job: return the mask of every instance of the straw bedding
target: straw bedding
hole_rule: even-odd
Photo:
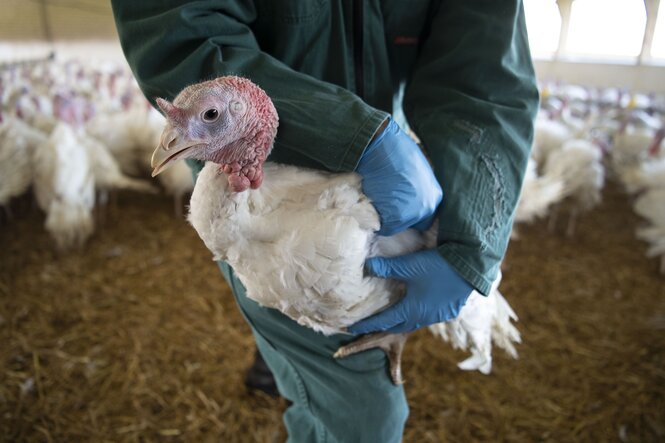
[[[15,442],[272,442],[286,439],[281,419],[286,402],[247,392],[242,382],[253,355],[253,340],[219,272],[193,230],[185,222],[173,219],[171,201],[166,197],[120,194],[116,205],[109,206],[98,233],[84,250],[60,256],[54,252],[40,214],[28,210],[0,230],[0,441]],[[505,263],[502,290],[519,315],[524,344],[519,347],[520,359],[514,362],[498,351],[492,376],[459,371],[454,363],[464,357],[421,330],[409,340],[403,362],[411,411],[405,435],[405,442],[534,441],[665,441],[665,279],[657,274],[657,262],[643,257],[645,245],[634,239],[633,231],[639,223],[621,192],[609,187],[603,205],[580,221],[575,237],[567,240],[561,232],[548,233],[545,222],[520,228],[520,240],[512,242]]]

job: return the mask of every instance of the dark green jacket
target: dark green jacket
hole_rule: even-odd
[[[408,123],[423,143],[445,195],[440,212],[439,253],[482,293],[488,292],[505,253],[531,142],[538,97],[528,45],[522,3],[518,0],[251,0],[239,1],[113,0],[113,9],[123,49],[142,90],[148,98],[163,97],[171,99],[186,85],[228,74],[248,77],[265,89],[274,102],[281,121],[271,160],[335,171],[353,171],[365,147],[388,113],[393,113],[393,98],[404,83],[403,107]]]

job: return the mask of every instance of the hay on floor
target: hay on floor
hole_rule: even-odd
[[[120,194],[118,206],[108,208],[103,224],[85,250],[58,256],[42,227],[43,217],[35,212],[21,215],[0,231],[0,441],[180,442],[272,442],[286,439],[281,419],[286,402],[246,392],[242,381],[253,356],[253,340],[220,274],[193,230],[184,222],[173,219],[171,201],[164,197]],[[546,231],[546,221],[520,229],[520,239],[511,244],[505,266],[502,290],[518,314],[524,342],[519,348],[520,359],[514,362],[498,351],[492,376],[459,371],[454,364],[465,357],[421,330],[408,341],[404,364],[411,413],[405,436],[405,442],[530,441],[661,441],[665,440],[665,282],[657,273],[658,262],[644,258],[645,245],[635,240],[633,232],[639,221],[631,212],[624,195],[610,187],[602,207],[580,220],[574,239]]]

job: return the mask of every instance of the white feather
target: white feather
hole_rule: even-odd
[[[436,235],[435,228],[424,235],[411,229],[393,237],[375,236],[379,226],[379,218],[373,206],[361,191],[360,177],[355,173],[336,174],[268,163],[264,164],[264,181],[260,189],[237,193],[229,192],[227,179],[216,164],[208,163],[200,173],[192,195],[189,220],[215,258],[229,262],[247,290],[247,296],[264,306],[277,309],[301,324],[325,334],[344,332],[346,327],[381,310],[402,297],[404,287],[397,281],[365,276],[363,268],[365,260],[374,255],[395,256],[434,246]],[[492,337],[510,351],[510,342],[519,340],[519,335],[509,322],[514,313],[495,289],[489,298],[474,293],[451,328],[460,330],[451,340],[455,346],[471,349],[473,354],[485,357],[491,350]],[[487,361],[478,364],[466,363],[465,367],[488,371]]]
[[[94,180],[89,156],[87,151],[81,143],[74,129],[65,123],[59,123],[49,137],[45,145],[36,150],[33,159],[35,171],[34,191],[39,205],[47,214],[45,226],[54,239],[59,248],[64,249],[81,245],[93,233],[92,209],[94,205]]]
[[[573,139],[567,141],[556,155],[549,156],[544,167],[544,174],[553,180],[557,179],[562,181],[564,185],[563,194],[573,200],[578,209],[583,211],[588,210],[597,205],[601,200],[601,193],[604,182],[604,169],[602,163],[602,154],[599,148],[589,141],[582,139]]]
[[[562,177],[538,176],[536,171],[537,166],[535,160],[529,159],[523,183],[523,185],[515,216],[515,223],[526,222],[531,222],[536,218],[544,216],[550,206],[563,198],[564,183]]]
[[[33,129],[20,120],[4,116],[4,120],[0,125],[0,206],[7,204],[11,198],[19,196],[26,192],[33,180],[32,158],[35,150],[46,142],[46,136],[39,131]]]

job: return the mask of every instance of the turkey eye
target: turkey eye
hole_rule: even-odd
[[[213,108],[206,110],[202,115],[202,119],[206,122],[214,122],[219,117],[219,113],[217,109]]]

